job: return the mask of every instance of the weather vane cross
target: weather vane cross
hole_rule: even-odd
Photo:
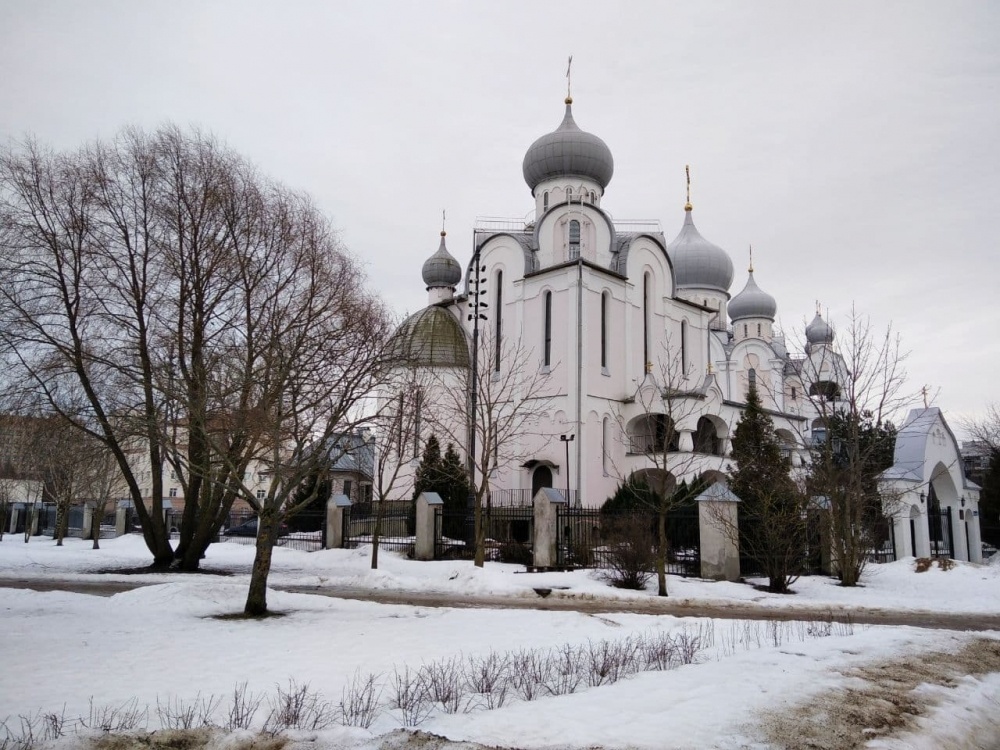
[[[685,165],[686,185],[686,207],[691,207],[691,190],[690,169],[689,165]]]
[[[445,209],[442,209],[442,227],[441,234],[444,235],[445,233],[446,211]]]
[[[749,245],[749,263],[748,272],[752,274],[754,270],[753,266],[752,247],[753,245]]]
[[[566,74],[567,82],[567,98],[571,100],[571,67],[573,58],[571,54],[568,58],[568,62]]]

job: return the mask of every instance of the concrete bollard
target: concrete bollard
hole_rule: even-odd
[[[738,581],[740,577],[738,534],[738,504],[740,500],[725,484],[717,483],[710,486],[695,499],[698,504],[700,548],[700,574],[702,578],[718,580]]]
[[[84,507],[80,538],[83,539],[87,539],[91,538],[93,527],[92,525],[94,521],[94,507],[88,502]]]
[[[116,537],[123,536],[126,532],[127,508],[123,507],[119,507],[116,511],[115,524],[115,531]]]

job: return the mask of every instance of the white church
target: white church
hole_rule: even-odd
[[[729,443],[753,382],[794,467],[807,462],[812,441],[823,438],[823,425],[814,400],[836,392],[844,364],[837,352],[834,329],[818,312],[805,330],[805,354],[793,355],[775,324],[777,301],[760,286],[751,268],[737,279],[730,255],[699,232],[690,198],[675,218],[678,230],[670,241],[657,221],[616,221],[603,205],[615,169],[611,151],[601,138],[578,127],[568,95],[561,124],[528,146],[522,172],[535,204],[524,219],[477,221],[472,258],[464,269],[448,251],[443,230],[438,250],[423,264],[422,274],[430,304],[407,319],[396,333],[397,346],[412,372],[435,372],[439,382],[465,383],[472,360],[473,326],[479,325],[479,367],[491,368],[496,379],[509,367],[522,367],[522,378],[543,378],[536,423],[503,447],[503,456],[489,480],[492,490],[518,490],[530,497],[541,487],[569,488],[570,502],[598,508],[630,474],[640,473],[653,483],[723,479],[729,468]],[[905,457],[907,471],[894,467],[890,477],[909,499],[894,515],[897,556],[927,554],[934,532],[928,523],[933,487],[940,484],[933,508],[954,506],[955,552],[975,560],[978,553],[977,488],[965,480],[954,437],[944,424],[955,461],[936,455],[928,467],[914,467],[915,447]],[[912,413],[900,433],[901,445],[916,446],[913,424],[927,426],[928,434],[945,421],[938,411],[937,421]],[[430,429],[427,419],[406,460],[411,472]],[[449,431],[460,450],[467,450],[465,423]],[[527,361],[504,361],[513,341],[527,354]],[[478,289],[482,318],[469,315]]]

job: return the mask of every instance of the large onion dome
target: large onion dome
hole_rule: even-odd
[[[679,289],[692,288],[717,290],[724,293],[728,292],[733,279],[734,271],[732,260],[724,250],[705,239],[698,231],[694,224],[690,204],[685,207],[685,219],[680,233],[666,248],[673,265],[676,283]]]
[[[470,366],[470,353],[465,333],[456,317],[443,306],[430,305],[407,318],[396,331],[389,345],[391,355],[397,363],[413,367],[455,367],[466,368]]]
[[[833,327],[822,318],[818,310],[813,320],[806,328],[805,331],[807,342],[812,345],[827,344],[832,344],[835,337],[835,333]]]
[[[442,230],[440,244],[438,250],[423,263],[422,270],[422,277],[428,289],[440,287],[454,288],[462,278],[462,269],[459,263],[447,250],[445,240],[446,232]]]
[[[765,318],[773,321],[776,313],[777,307],[774,297],[760,289],[755,282],[752,266],[749,271],[749,276],[745,288],[729,302],[728,309],[730,319],[734,321],[747,318]]]
[[[567,96],[565,118],[556,130],[539,138],[529,147],[523,162],[523,176],[532,192],[538,184],[545,180],[561,177],[576,177],[594,181],[604,189],[613,177],[614,165],[612,154],[604,141],[597,136],[581,130],[574,121],[572,113],[572,99]]]

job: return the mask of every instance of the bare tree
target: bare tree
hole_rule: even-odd
[[[494,472],[522,458],[523,439],[538,432],[539,418],[549,407],[551,400],[547,393],[549,373],[534,366],[533,352],[525,347],[520,339],[505,337],[498,342],[493,331],[480,332],[475,382],[471,370],[462,378],[438,374],[428,391],[436,395],[427,410],[436,432],[459,445],[467,445],[470,433],[475,435],[475,452],[467,456],[472,472],[474,564],[482,568],[485,561],[485,528],[483,512]],[[474,386],[477,394],[474,415],[470,397]]]
[[[655,550],[655,569],[659,596],[668,596],[666,573],[670,550],[669,517],[679,509],[691,505],[698,486],[680,486],[676,477],[684,475],[701,474],[699,464],[703,462],[696,453],[722,453],[718,446],[695,444],[706,438],[695,432],[691,445],[682,445],[681,425],[688,426],[697,419],[703,407],[703,395],[695,390],[703,384],[697,381],[691,369],[667,336],[655,361],[647,364],[645,377],[638,385],[630,403],[616,412],[616,421],[622,439],[627,443],[628,453],[644,455],[650,465],[639,472],[652,492],[635,493],[635,497],[656,519]],[[623,481],[628,481],[632,475],[626,476],[617,465],[615,471]]]
[[[898,498],[890,496],[878,481],[878,475],[892,465],[895,436],[893,422],[904,407],[913,403],[916,395],[906,389],[905,354],[902,350],[899,338],[890,325],[880,332],[875,329],[869,318],[853,308],[838,336],[839,359],[829,348],[810,352],[805,361],[802,376],[807,384],[818,416],[814,426],[812,457],[807,479],[810,493],[824,499],[828,509],[822,515],[833,562],[844,586],[856,586],[871,552],[881,541],[878,537],[879,521],[894,511]]]

